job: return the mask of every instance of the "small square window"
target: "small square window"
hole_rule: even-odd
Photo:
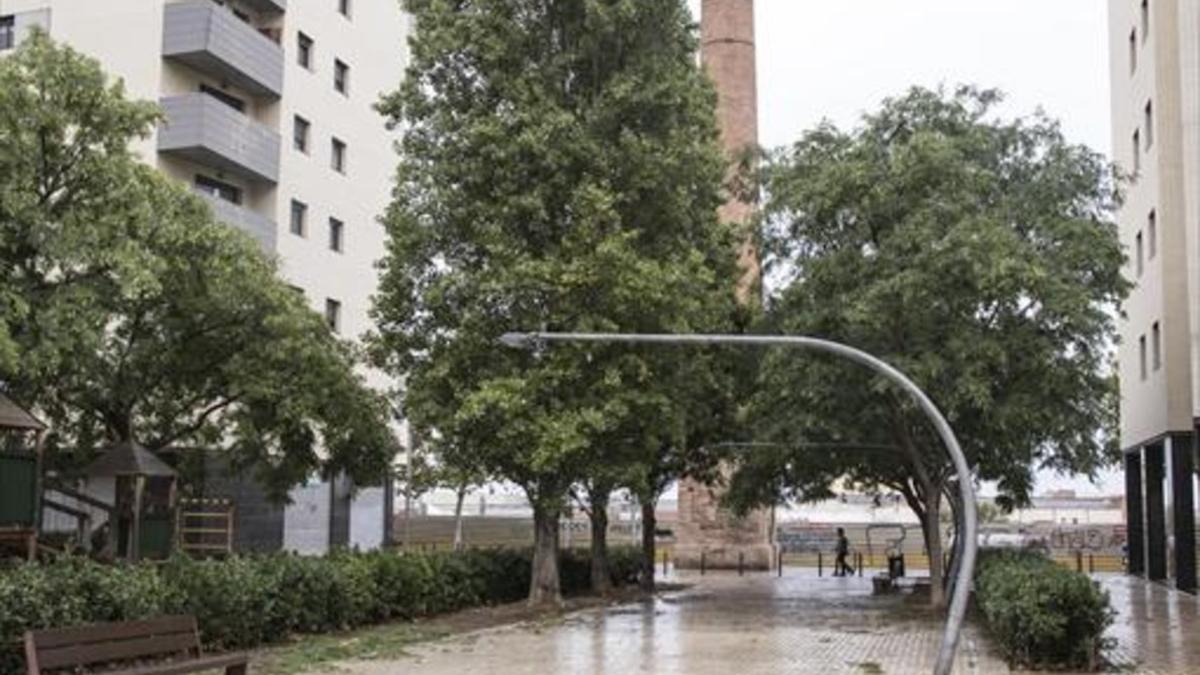
[[[297,44],[298,52],[297,60],[299,65],[307,69],[312,70],[314,46],[314,40],[302,32],[297,34]]]
[[[340,173],[346,173],[347,148],[346,144],[337,138],[333,138],[331,142],[331,168]]]
[[[1137,30],[1136,28],[1131,31],[1129,38],[1129,54],[1130,72],[1131,74],[1136,72],[1138,63],[1138,53]]]
[[[343,251],[344,237],[344,223],[338,219],[330,218],[329,223],[329,249],[338,253]]]
[[[1147,339],[1144,334],[1139,337],[1139,356],[1140,378],[1141,380],[1145,380],[1148,374],[1147,353]]]
[[[1153,369],[1156,371],[1160,370],[1162,365],[1161,340],[1161,332],[1159,322],[1155,322],[1152,327],[1152,337],[1151,344]]]
[[[340,331],[341,308],[341,303],[333,299],[326,299],[325,308],[325,316],[328,327],[331,331],[336,333]]]
[[[1141,135],[1140,131],[1135,131],[1132,136],[1133,164],[1133,173],[1136,174],[1140,172],[1141,158],[1140,160],[1141,150]]]
[[[5,50],[12,49],[15,45],[15,15],[7,15],[5,16],[0,16],[0,50]]]
[[[351,0],[337,0],[337,4],[338,12],[349,19],[351,10]]]
[[[1135,240],[1136,270],[1136,274],[1139,278],[1142,275],[1144,267],[1144,246],[1143,233],[1139,231],[1136,235]]]
[[[306,204],[297,200],[292,200],[291,205],[290,226],[290,230],[292,234],[303,237],[306,236],[307,226],[307,216],[308,208]]]
[[[308,154],[309,150],[310,123],[305,119],[297,115],[294,118],[294,146],[295,150]]]
[[[334,86],[336,91],[348,96],[349,76],[349,66],[341,60],[335,60],[334,67]]]
[[[1154,140],[1154,129],[1153,106],[1152,100],[1146,102],[1144,109],[1145,150],[1149,150],[1153,146]]]
[[[1148,259],[1154,259],[1157,252],[1157,220],[1156,211],[1152,210],[1149,214],[1147,220],[1147,232],[1148,254]]]

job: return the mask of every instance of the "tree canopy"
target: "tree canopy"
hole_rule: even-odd
[[[682,428],[669,420],[688,393],[665,388],[675,359],[614,345],[558,346],[531,354],[505,350],[496,339],[511,330],[679,332],[708,329],[728,321],[733,311],[732,232],[716,220],[725,168],[717,143],[713,91],[696,64],[696,33],[683,3],[616,0],[521,0],[510,2],[407,0],[404,7],[416,19],[407,78],[381,107],[404,132],[394,201],[387,217],[389,247],[375,310],[377,359],[391,371],[407,375],[405,411],[417,428],[435,429],[446,440],[444,460],[519,484],[534,505],[539,551],[531,601],[556,597],[557,585],[552,539],[570,486],[627,456],[617,444],[635,446]]]
[[[953,93],[915,89],[888,101],[849,132],[824,123],[777,156],[765,172],[768,201],[765,230],[773,273],[787,280],[769,300],[770,329],[837,340],[871,352],[904,371],[935,400],[955,430],[978,479],[995,482],[1010,506],[1027,502],[1038,468],[1091,474],[1114,458],[1117,389],[1110,364],[1115,312],[1129,286],[1120,273],[1124,259],[1112,215],[1116,195],[1113,170],[1100,154],[1066,141],[1057,124],[1041,115],[1009,122],[996,117],[997,92],[963,88]],[[945,450],[910,399],[864,370],[836,360],[777,352],[765,357],[752,407],[758,440],[779,444],[779,451],[759,453],[738,481],[733,498],[744,506],[783,498],[820,499],[839,478],[869,489],[896,490],[935,532],[941,495],[957,500],[947,488],[952,472]]]
[[[278,497],[317,470],[346,471],[361,483],[380,480],[396,450],[385,401],[363,384],[355,355],[278,275],[275,264],[249,237],[215,220],[204,201],[132,155],[129,143],[148,134],[159,118],[155,105],[127,100],[120,82],[112,83],[96,62],[37,33],[0,64],[0,284],[10,301],[0,306],[10,345],[0,373],[21,399],[36,406],[53,423],[52,447],[67,457],[86,454],[104,443],[135,438],[152,449],[203,447],[226,451],[236,466],[252,468]]]

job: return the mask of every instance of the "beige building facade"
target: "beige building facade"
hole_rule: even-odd
[[[139,156],[206,196],[220,219],[251,234],[280,261],[282,274],[343,337],[356,338],[369,329],[368,304],[378,282],[374,263],[383,256],[385,233],[377,218],[387,206],[395,166],[394,139],[372,104],[401,81],[405,65],[408,23],[397,2],[363,0],[0,0],[0,31],[8,30],[14,47],[37,25],[51,37],[99,60],[111,76],[122,78],[131,97],[159,102],[167,118],[154,135],[134,146]]]
[[[1120,318],[1119,374],[1120,378],[1120,431],[1125,463],[1130,572],[1158,580],[1173,578],[1181,589],[1196,589],[1194,518],[1195,428],[1200,415],[1200,222],[1200,4],[1192,0],[1109,0],[1109,30],[1114,160],[1130,178],[1118,217],[1121,239],[1128,257],[1126,275],[1135,285]]]

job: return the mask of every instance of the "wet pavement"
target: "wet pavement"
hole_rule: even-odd
[[[487,630],[414,647],[410,659],[341,664],[336,672],[358,675],[381,675],[401,672],[414,675],[458,675],[469,672],[490,675],[524,675],[562,673],[586,675],[679,674],[697,675],[818,674],[914,674],[931,672],[941,638],[942,618],[924,607],[922,599],[904,595],[872,596],[869,578],[832,579],[797,573],[785,577],[720,575],[687,578],[692,588],[642,603],[581,612],[558,619]],[[1110,635],[1119,643],[1113,653],[1119,672],[1171,675],[1200,672],[1200,601],[1143,581],[1114,575],[1097,577],[1110,592],[1119,615]],[[967,626],[954,672],[975,675],[1008,674],[1010,670],[982,637],[978,626]]]

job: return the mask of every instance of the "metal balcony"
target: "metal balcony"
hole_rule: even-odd
[[[227,8],[207,0],[189,0],[164,6],[163,56],[239,87],[256,96],[277,99],[282,93],[284,53],[281,46],[251,25],[240,19]]]
[[[244,4],[258,11],[268,13],[282,13],[286,11],[287,4],[287,0],[244,0]]]
[[[218,100],[204,93],[189,93],[160,100],[167,121],[158,130],[157,145],[159,152],[171,154],[254,181],[274,184],[278,182],[281,143],[279,134]]]
[[[196,192],[209,203],[217,219],[248,234],[260,243],[264,251],[274,254],[276,242],[276,223],[272,220],[232,202],[203,192]]]

